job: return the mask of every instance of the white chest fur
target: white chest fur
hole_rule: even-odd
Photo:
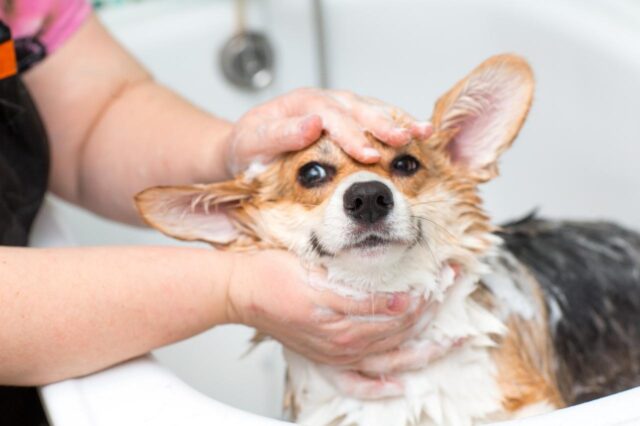
[[[292,352],[284,351],[289,368],[289,385],[298,410],[298,423],[305,425],[319,426],[334,425],[338,426],[355,425],[387,426],[424,425],[471,425],[488,420],[501,410],[501,397],[496,380],[496,367],[488,352],[493,344],[489,334],[503,334],[506,327],[494,316],[470,298],[478,280],[476,275],[465,275],[453,280],[452,271],[446,269],[426,280],[422,290],[426,296],[438,300],[424,316],[431,319],[426,329],[413,341],[405,343],[409,345],[447,344],[458,339],[465,339],[463,344],[451,350],[446,356],[434,361],[424,369],[405,373],[398,377],[405,389],[404,397],[375,400],[361,400],[341,395],[331,382],[332,375],[339,373],[335,368],[314,363]]]

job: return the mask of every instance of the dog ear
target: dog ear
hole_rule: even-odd
[[[187,241],[204,241],[220,248],[235,244],[242,237],[254,237],[249,216],[244,214],[244,206],[252,197],[253,189],[239,181],[228,181],[216,184],[149,188],[136,195],[135,200],[136,205],[142,217],[150,226],[159,230],[168,236]]]
[[[432,119],[436,133],[441,138],[436,138],[441,147],[446,150],[452,164],[462,168],[478,181],[485,181],[497,176],[497,159],[511,144],[524,122],[531,103],[534,85],[532,71],[525,60],[515,55],[506,54],[492,57],[481,64],[437,101]]]

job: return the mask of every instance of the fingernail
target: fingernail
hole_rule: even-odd
[[[367,147],[365,148],[364,148],[362,152],[364,157],[368,159],[379,159],[381,156],[380,152],[373,148]]]
[[[460,337],[456,339],[455,339],[452,345],[455,348],[462,346],[462,344],[466,342],[467,338],[468,337]]]
[[[433,126],[431,122],[416,122],[414,126],[415,128],[419,133],[422,137],[426,137],[430,135],[433,131]]]
[[[299,128],[302,134],[306,136],[312,131],[315,131],[316,123],[321,118],[317,115],[313,114],[307,116],[303,118],[299,124]]]
[[[400,313],[404,311],[407,307],[409,302],[409,297],[405,294],[399,293],[395,293],[388,297],[387,303],[387,307],[391,313]]]

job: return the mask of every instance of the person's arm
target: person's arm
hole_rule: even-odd
[[[424,137],[432,131],[429,123],[417,123],[405,113],[375,101],[344,92],[307,89],[296,91],[251,110],[235,125],[200,110],[156,82],[105,30],[93,15],[64,45],[25,75],[25,81],[42,115],[50,138],[52,156],[51,189],[64,198],[110,218],[131,223],[140,223],[131,198],[138,191],[154,185],[218,181],[230,178],[230,172],[238,173],[253,159],[265,161],[282,152],[300,149],[314,142],[325,129],[352,157],[365,162],[376,162],[380,156],[370,146],[362,131],[367,129],[384,141],[396,145],[408,142],[411,137]]]
[[[24,79],[41,113],[50,139],[52,164],[50,189],[63,198],[111,218],[131,223],[139,223],[133,204],[133,194],[146,187],[164,183],[189,182],[225,176],[221,143],[231,130],[231,124],[199,110],[167,89],[155,83],[149,74],[111,38],[96,18],[92,15],[64,45],[25,75]]]
[[[96,371],[166,344],[186,338],[219,324],[242,323],[253,326],[299,351],[310,358],[325,362],[345,364],[356,361],[368,354],[391,349],[407,337],[408,331],[421,311],[409,309],[407,295],[377,295],[372,300],[358,301],[315,290],[304,281],[324,279],[322,274],[309,274],[291,254],[276,252],[237,254],[196,248],[156,247],[130,247],[44,249],[0,247],[0,384],[39,385]],[[349,316],[366,313],[390,315],[389,321],[362,322]],[[373,336],[385,339],[371,345]]]

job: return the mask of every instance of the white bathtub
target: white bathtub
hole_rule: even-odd
[[[276,80],[271,87],[258,93],[242,92],[227,84],[216,66],[217,50],[233,32],[233,3],[229,0],[192,0],[177,2],[154,1],[106,10],[102,15],[107,26],[162,81],[209,111],[234,119],[251,106],[293,88],[327,82],[332,87],[345,88],[393,102],[418,116],[427,117],[436,98],[486,56],[508,50],[527,56],[536,73],[538,85],[532,113],[514,148],[503,158],[501,178],[487,186],[484,192],[490,212],[499,220],[519,215],[538,205],[543,214],[567,217],[610,218],[640,229],[640,176],[637,163],[640,152],[640,4],[636,1],[611,1],[557,0],[553,2],[501,0],[396,0],[392,2],[381,0],[322,0],[327,72],[322,74],[312,1],[266,0],[249,2],[250,28],[264,30],[273,42],[277,57]],[[154,356],[135,360],[90,376],[47,386],[40,389],[50,418],[54,426],[97,425],[200,425],[276,424],[280,414],[284,367],[277,344],[269,344],[242,358],[251,330],[232,326],[219,328],[155,352]],[[107,222],[51,199],[41,217],[32,242],[36,245],[179,244],[151,231],[135,229]],[[526,425],[640,425],[640,388],[518,423]]]

